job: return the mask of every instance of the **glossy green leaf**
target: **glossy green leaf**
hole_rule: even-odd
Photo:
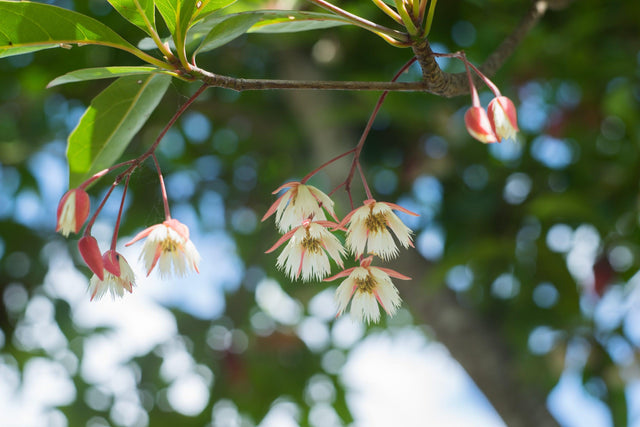
[[[155,29],[155,6],[153,0],[108,0],[111,5],[126,19],[144,31],[148,34],[151,34],[150,28]]]
[[[222,9],[236,2],[236,0],[203,0],[196,3],[196,7],[193,16],[192,22],[195,22],[204,18],[212,13]]]
[[[172,35],[174,41],[179,50],[184,44],[185,36],[193,15],[196,4],[196,0],[156,0],[156,5]]]
[[[70,189],[75,187],[97,172],[114,164],[122,154],[133,137],[146,121],[162,98],[171,80],[170,76],[159,74],[152,74],[145,77],[137,76],[121,77],[93,99],[90,105],[69,137],[67,152],[70,173],[69,180]]]
[[[81,69],[70,72],[56,78],[47,85],[48,88],[64,84],[92,80],[120,77],[134,75],[145,75],[153,73],[166,73],[168,71],[149,66],[115,66],[111,67],[104,67]]]
[[[248,32],[278,33],[303,31],[326,28],[342,25],[350,24],[350,21],[336,15],[323,13],[277,10],[260,10],[220,16],[209,16],[198,23],[190,30],[188,40],[195,41],[202,39],[196,53],[212,50]]]
[[[225,44],[246,33],[260,18],[259,14],[249,13],[241,13],[226,16],[211,27],[207,29],[208,31],[195,53],[203,52],[212,50]],[[199,30],[194,27],[196,34]]]
[[[296,32],[328,28],[343,25],[352,25],[352,22],[347,19],[334,14],[311,12],[289,11],[267,11],[262,18],[249,32],[272,33],[283,33]]]
[[[107,26],[96,20],[76,12],[54,6],[37,3],[0,1],[0,58],[49,48],[72,45],[96,44],[123,49],[135,53],[139,51]]]

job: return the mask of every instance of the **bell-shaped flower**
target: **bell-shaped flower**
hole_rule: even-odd
[[[342,258],[346,253],[339,239],[330,232],[326,227],[339,227],[336,223],[328,221],[312,221],[306,218],[301,225],[291,230],[281,237],[266,253],[270,253],[287,241],[289,241],[277,259],[277,267],[284,270],[287,275],[293,280],[301,277],[304,282],[312,279],[321,280],[331,271],[329,256],[342,268]]]
[[[140,257],[143,260],[148,276],[158,263],[161,277],[167,276],[171,273],[173,264],[173,270],[176,275],[182,277],[192,270],[199,272],[198,268],[201,258],[195,246],[189,238],[189,228],[175,219],[170,219],[143,230],[125,245],[129,246],[142,239],[146,238]]]
[[[88,194],[84,190],[76,188],[68,191],[61,199],[57,209],[57,220],[56,231],[67,237],[71,232],[76,233],[81,229],[89,214],[90,208],[90,202]]]
[[[295,227],[299,226],[304,220],[309,219],[322,221],[327,219],[326,218],[323,208],[337,221],[333,208],[334,203],[327,195],[315,187],[310,185],[301,184],[300,182],[289,182],[280,187],[273,192],[274,195],[283,189],[288,188],[272,205],[262,218],[262,222],[275,213],[276,215],[276,225],[279,231],[284,233]]]
[[[513,103],[508,97],[502,96],[497,96],[488,104],[488,116],[492,129],[498,140],[514,138],[518,130],[516,109]]]
[[[363,205],[349,213],[340,224],[341,228],[347,223],[347,230],[346,243],[347,247],[357,258],[366,252],[370,254],[374,254],[386,260],[397,256],[398,249],[390,231],[391,230],[403,247],[413,246],[411,235],[411,229],[404,224],[392,210],[397,210],[413,216],[419,215],[395,204],[386,202],[377,202],[372,199],[367,199]]]
[[[79,251],[84,261],[94,274],[102,281],[104,277],[104,265],[102,256],[96,239],[92,236],[84,236],[79,240],[78,245]]]
[[[376,322],[380,319],[379,304],[391,317],[396,311],[402,302],[397,289],[391,280],[391,277],[403,280],[410,280],[410,278],[390,269],[371,266],[372,257],[367,257],[361,261],[360,266],[345,270],[325,280],[329,281],[343,277],[347,277],[336,290],[335,297],[339,317],[345,310],[351,300],[350,312],[352,317],[361,321]]]
[[[109,250],[103,255],[104,275],[102,279],[95,275],[91,278],[89,285],[89,292],[91,296],[91,300],[98,300],[107,293],[111,294],[112,298],[123,296],[125,290],[131,293],[135,282],[135,275],[125,258],[120,254],[113,250]]]
[[[486,111],[481,106],[472,106],[466,111],[464,118],[467,130],[472,137],[484,143],[494,143],[499,141],[493,129]]]

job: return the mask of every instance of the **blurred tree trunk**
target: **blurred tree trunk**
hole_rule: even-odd
[[[405,252],[393,268],[414,278],[410,286],[401,286],[402,298],[420,322],[427,324],[435,331],[437,340],[446,346],[451,354],[462,366],[485,395],[502,418],[508,427],[558,427],[557,423],[546,408],[546,396],[542,391],[520,381],[517,376],[517,367],[502,337],[469,307],[461,307],[453,292],[444,286],[435,293],[427,293],[420,279],[425,276],[429,263],[418,255],[414,249]],[[352,147],[357,141],[352,141],[339,128],[327,126],[322,119],[331,108],[331,96],[322,91],[287,91],[284,95],[291,106],[291,110],[306,134],[314,152],[312,168]],[[281,59],[283,77],[294,79],[322,79],[306,58],[301,58],[293,52],[287,52]],[[331,181],[335,186],[345,178],[334,174]],[[335,171],[343,172],[345,168],[330,168],[328,172]],[[363,127],[366,120],[363,115]],[[308,171],[299,171],[303,175]]]

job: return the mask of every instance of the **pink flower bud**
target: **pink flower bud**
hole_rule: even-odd
[[[492,127],[486,112],[482,107],[475,106],[470,108],[469,108],[465,114],[465,123],[467,130],[472,137],[484,143],[494,143],[499,141]]]
[[[97,242],[95,238],[91,236],[85,236],[79,240],[78,247],[81,255],[86,264],[91,270],[100,280],[104,280],[104,262]]]
[[[499,141],[503,139],[515,138],[516,133],[518,130],[516,109],[512,101],[508,98],[504,96],[500,96],[493,99],[488,106],[488,117],[492,128]]]
[[[83,189],[71,189],[62,197],[57,210],[57,222],[56,231],[61,233],[66,237],[71,232],[78,233],[88,216],[90,209],[90,203],[88,194]]]

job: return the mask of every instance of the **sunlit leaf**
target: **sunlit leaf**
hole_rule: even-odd
[[[67,153],[70,171],[69,184],[72,189],[97,172],[114,164],[122,154],[133,137],[146,121],[162,98],[171,80],[170,76],[159,74],[152,74],[145,77],[137,76],[121,77],[97,96],[93,100],[69,138]]]
[[[348,20],[337,15],[324,13],[278,10],[259,10],[221,16],[209,16],[198,23],[190,30],[188,40],[196,41],[202,38],[202,41],[196,52],[202,52],[214,49],[226,43],[247,32],[280,33],[305,31],[332,27],[342,25],[351,24]]]
[[[53,6],[37,3],[0,1],[0,57],[11,56],[48,48],[72,45],[94,44],[108,46],[122,49],[135,53],[137,49],[108,27],[96,20],[76,12]]]
[[[104,67],[81,69],[70,72],[56,78],[47,85],[48,88],[59,85],[83,81],[120,77],[134,75],[146,75],[152,73],[166,73],[166,70],[159,69],[155,67],[147,66],[115,66],[111,67]]]
[[[155,29],[155,6],[153,0],[108,0],[111,5],[126,19],[144,31],[148,34],[151,34],[149,27]]]
[[[173,37],[175,43],[178,48],[184,44],[185,35],[192,18],[196,4],[196,0],[156,0],[156,5]]]
[[[196,2],[196,9],[193,14],[192,22],[195,22],[207,16],[236,2],[238,0],[204,0]]]

